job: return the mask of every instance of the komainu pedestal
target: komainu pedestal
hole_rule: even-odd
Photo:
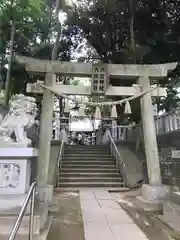
[[[9,104],[9,111],[5,117],[1,114],[0,123],[0,239],[8,239],[10,233],[23,205],[25,199],[30,188],[31,182],[36,179],[32,176],[32,163],[37,160],[39,153],[38,149],[31,147],[31,140],[27,136],[27,129],[32,127],[36,120],[35,119],[37,114],[36,101],[34,98],[24,96],[24,95],[19,94],[12,97]],[[35,200],[34,229],[34,239],[39,240],[46,240],[53,218],[48,216],[48,203],[38,201],[37,196]],[[28,238],[29,232],[29,224],[30,202],[29,202],[18,233],[17,239],[22,238],[19,236],[24,236],[24,239]]]
[[[9,209],[17,207],[22,207],[23,202],[30,187],[31,167],[31,161],[34,161],[35,159],[38,155],[38,150],[33,148],[26,148],[22,147],[24,148],[0,148],[0,209]]]

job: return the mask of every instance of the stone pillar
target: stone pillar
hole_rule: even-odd
[[[159,159],[158,154],[157,144],[155,126],[153,114],[152,104],[151,93],[148,93],[141,97],[141,109],[142,123],[144,136],[144,140],[146,157],[148,172],[149,181],[150,185],[155,186],[161,185],[161,176]],[[147,77],[140,77],[139,79],[139,83],[141,87],[141,91],[147,91],[150,87],[149,78]]]
[[[49,162],[50,154],[50,150],[52,135],[52,121],[53,115],[54,97],[54,93],[46,89],[44,89],[43,100],[41,114],[40,132],[39,141],[39,148],[38,169],[38,173],[37,180],[39,189],[40,188],[44,188],[45,192],[41,191],[40,195],[44,196],[43,197],[43,198],[47,198],[46,193],[50,191],[48,189],[47,191],[48,177]],[[47,73],[45,77],[45,85],[50,86],[54,85],[53,84],[56,80],[56,75],[51,73]],[[51,188],[52,190],[52,185]]]
[[[162,205],[164,201],[168,196],[170,192],[170,187],[161,185],[161,176],[159,158],[158,154],[156,134],[155,127],[153,112],[152,105],[151,93],[147,93],[141,97],[141,107],[142,123],[145,149],[147,165],[149,181],[149,184],[143,184],[141,191],[141,196],[137,196],[137,205],[144,210],[151,211],[158,211],[162,209]],[[141,91],[146,91],[150,88],[149,77],[139,77],[139,83],[141,86]]]

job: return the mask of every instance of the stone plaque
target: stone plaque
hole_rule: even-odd
[[[3,194],[25,194],[29,190],[30,182],[30,175],[31,167],[30,160],[24,159],[11,159],[13,160],[7,159],[2,159],[4,160],[0,160],[0,195]]]
[[[15,188],[19,185],[20,179],[20,169],[21,171],[19,164],[13,163],[0,163],[0,188]]]
[[[171,152],[172,158],[177,158],[175,159],[180,158],[180,150],[172,150]]]

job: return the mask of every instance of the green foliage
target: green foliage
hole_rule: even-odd
[[[43,1],[41,0],[10,0],[12,1],[6,0],[0,0],[0,16],[3,21],[6,22],[13,20],[18,22],[19,21],[24,20],[24,18],[28,18],[28,17],[32,19],[38,17],[41,10],[41,7],[43,7]]]
[[[86,0],[86,4],[78,7],[70,16],[69,23],[71,25],[76,29],[78,28],[80,33],[87,39],[90,44],[96,51],[103,62],[119,64],[127,64],[131,63],[144,64],[156,64],[170,62],[179,62],[180,58],[180,43],[179,39],[180,31],[180,0],[138,0],[134,1],[128,0],[113,0],[109,1],[105,0],[101,0],[93,1],[93,5],[91,0]],[[166,100],[161,101],[161,108],[169,109],[176,105],[176,103],[179,99],[176,88],[179,86],[179,77],[171,78],[169,85],[169,77],[166,78],[163,84],[167,89],[168,96]],[[135,41],[135,48],[132,52],[132,42]]]
[[[13,76],[11,80],[11,78],[13,59],[13,51],[18,49],[17,38],[21,36],[21,39],[23,39],[21,48],[23,49],[26,41],[29,45],[28,37],[25,38],[24,32],[33,27],[33,20],[38,18],[39,14],[43,13],[41,10],[42,4],[42,0],[34,1],[36,0],[13,0],[9,1],[5,0],[0,0],[0,18],[1,22],[0,29],[1,29],[0,33],[0,44],[1,70],[0,74],[1,76],[1,81],[3,80],[3,76],[2,72],[3,66],[3,62],[6,57],[6,53],[7,47],[9,51],[8,70],[6,75],[5,96],[5,104],[7,104],[8,100],[16,84],[16,90],[20,89],[19,88],[18,84],[13,83]],[[25,30],[23,29],[26,25]],[[31,23],[27,25],[27,23]]]
[[[51,28],[53,20],[52,11],[53,13],[55,5],[53,1],[31,0],[17,0],[12,2],[15,4],[10,4],[10,1],[0,0],[0,10],[2,10],[0,16],[0,36],[0,61],[1,65],[0,72],[1,80],[0,78],[1,87],[4,87],[7,70],[4,66],[7,64],[6,53],[8,46],[10,42],[11,28],[12,20],[16,21],[16,27],[15,38],[14,42],[13,51],[19,54],[35,57],[43,59],[50,59],[52,51],[53,45],[51,38],[54,33]],[[30,75],[25,71],[24,67],[20,65],[13,61],[12,64],[11,78],[11,82],[9,92],[10,96],[17,92],[25,93],[26,83],[30,81],[36,81],[37,78],[35,78]],[[70,51],[71,45],[70,33],[68,36],[66,28],[66,34],[62,33],[63,36],[65,36],[61,41],[58,48],[58,57],[60,60],[64,60],[68,61],[70,58]],[[43,76],[39,77],[42,78]]]
[[[180,47],[179,36],[180,26],[179,28],[180,16],[180,1],[168,0],[149,0],[143,1],[141,0],[133,1],[134,30],[136,49],[132,57],[132,53],[130,50],[131,39],[130,30],[130,22],[132,13],[130,11],[129,5],[130,1],[120,0],[115,0],[109,1],[103,0],[94,1],[94,5],[89,5],[78,8],[74,14],[71,14],[70,23],[79,27],[83,31],[83,35],[96,50],[102,60],[106,62],[119,63],[131,63],[133,58],[135,58],[137,63],[159,63],[179,60]],[[87,1],[88,4],[91,1]]]
[[[179,61],[180,51],[180,43],[179,39],[180,31],[180,0],[138,0],[134,1],[126,0],[97,0],[95,1],[83,0],[76,9],[67,9],[68,17],[68,21],[61,34],[61,38],[58,50],[57,59],[66,61],[70,61],[74,49],[83,42],[83,38],[88,39],[88,47],[94,50],[89,52],[95,52],[103,62],[129,64],[129,63],[148,64],[154,63],[155,64],[167,62]],[[0,0],[0,85],[4,84],[6,73],[5,63],[7,65],[6,53],[9,45],[11,32],[12,20],[16,20],[16,31],[13,51],[17,53],[42,59],[50,59],[53,46],[52,40],[55,35],[55,18],[54,14],[56,0],[14,0],[10,1],[6,0]],[[12,68],[10,93],[12,94],[16,92],[24,92],[26,82],[37,80],[25,72],[24,68],[13,61]],[[161,109],[170,109],[175,106],[178,100],[179,72],[174,76],[169,77],[161,84],[167,87],[167,98],[160,102]],[[66,78],[65,84],[73,84],[74,79]],[[106,109],[103,115],[108,115],[110,110]],[[132,49],[132,43],[134,39],[136,48]],[[89,56],[88,60],[92,60],[93,56]],[[118,83],[113,79],[113,85]],[[134,38],[133,38],[131,30],[133,30]],[[94,109],[87,110],[92,112]]]
[[[179,102],[180,100],[180,95],[179,91],[180,85],[180,67],[178,63],[178,67],[169,74],[168,73],[167,83],[166,81],[165,86],[167,89],[167,96],[165,100],[161,100],[159,103],[160,110],[166,109],[164,110],[169,111],[176,107],[177,107],[177,102]]]

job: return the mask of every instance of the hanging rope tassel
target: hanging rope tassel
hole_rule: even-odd
[[[101,112],[99,106],[97,106],[96,109],[94,117],[96,119],[101,119]]]
[[[124,114],[132,114],[131,107],[129,101],[126,101],[125,105]]]
[[[111,109],[111,118],[117,118],[117,112],[116,105],[113,105]]]
[[[84,107],[82,106],[81,105],[78,111],[78,114],[80,117],[84,117],[85,115]]]

